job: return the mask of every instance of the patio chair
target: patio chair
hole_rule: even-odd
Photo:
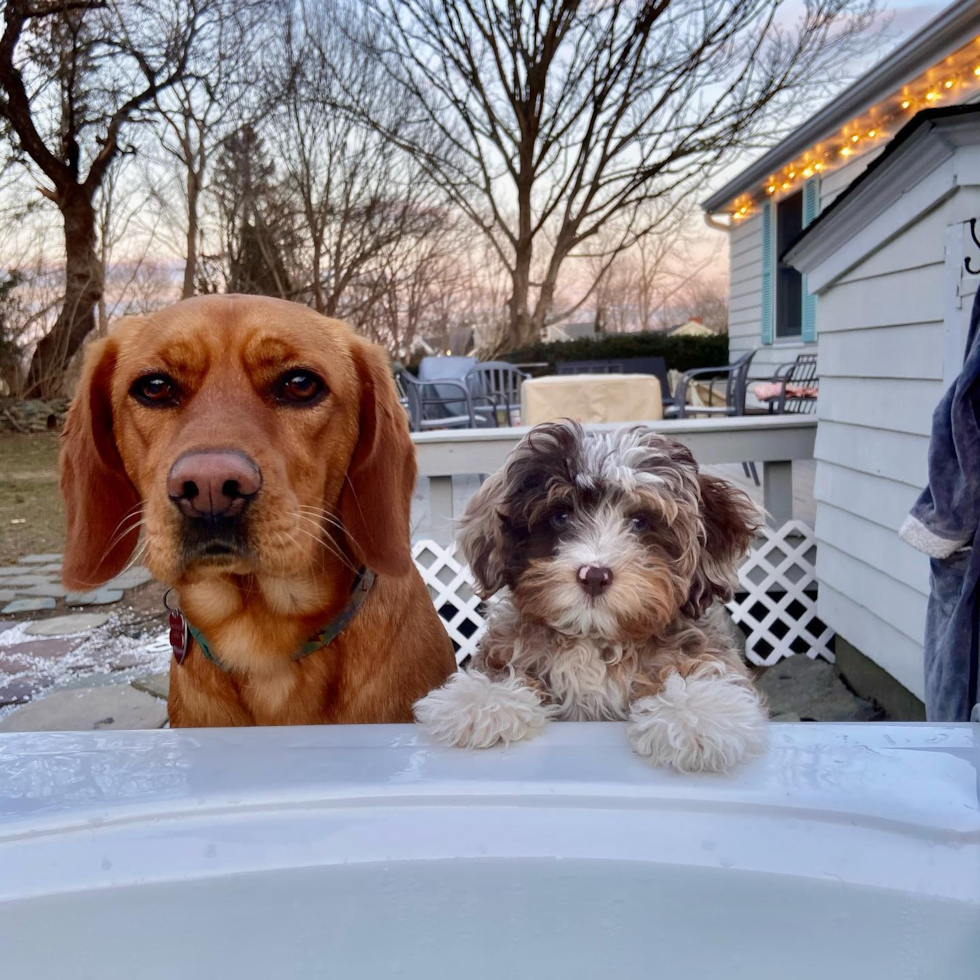
[[[759,401],[767,405],[770,413],[779,414],[787,413],[806,414],[813,414],[816,409],[819,380],[817,376],[817,354],[799,354],[795,360],[778,367],[771,380],[757,387],[762,389],[762,394],[755,394]]]
[[[695,415],[715,415],[740,416],[745,414],[746,393],[748,381],[748,372],[757,350],[753,349],[731,364],[691,370],[682,374],[674,394],[675,403],[669,414],[680,419]],[[708,379],[697,383],[707,384],[709,392],[709,404],[705,406],[687,404],[688,393],[692,382],[700,378]],[[724,381],[725,405],[712,405],[716,384],[720,385]]]
[[[497,361],[477,363],[466,377],[471,393],[479,397],[492,397],[497,425],[501,424],[500,417],[502,413],[504,420],[503,425],[513,425],[513,413],[519,413],[521,408],[520,389],[523,381],[530,377],[510,363]]]
[[[406,395],[406,403],[411,431],[417,432],[440,428],[481,428],[481,419],[486,419],[477,414],[468,386],[464,381],[443,378],[438,384],[420,381],[406,370],[398,379]]]
[[[681,419],[694,415],[710,415],[741,416],[745,414],[746,396],[749,368],[757,350],[752,349],[732,364],[691,370],[682,374],[675,391],[675,404],[665,416]],[[686,404],[691,382],[699,378],[708,378],[709,404],[705,406]],[[760,483],[755,461],[744,461],[742,467],[747,476],[751,476],[757,487]],[[715,385],[724,382],[725,405],[712,406]]]

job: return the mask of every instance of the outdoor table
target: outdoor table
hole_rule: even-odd
[[[572,418],[587,423],[653,421],[663,418],[663,405],[659,381],[655,376],[644,374],[557,375],[526,380],[521,387],[522,420],[525,425],[533,425],[561,418]]]

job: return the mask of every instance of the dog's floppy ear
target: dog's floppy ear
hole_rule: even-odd
[[[140,498],[125,470],[114,438],[111,389],[117,354],[115,341],[110,337],[91,344],[86,352],[80,381],[70,408],[62,438],[61,457],[61,490],[65,506],[66,540],[62,579],[67,588],[87,590],[105,582],[123,569],[134,551],[139,535],[138,509]]]
[[[503,506],[507,481],[506,466],[487,479],[475,495],[470,498],[461,519],[457,542],[479,586],[478,592],[482,598],[490,597],[505,585],[503,520],[499,514]]]
[[[704,538],[701,556],[692,584],[685,612],[694,616],[701,616],[715,600],[726,601],[731,599],[737,578],[737,565],[749,549],[755,533],[762,524],[762,515],[747,495],[726,481],[699,473],[700,505],[701,518],[704,528]]]
[[[414,447],[409,434],[407,416],[399,402],[386,355],[380,348],[359,340],[355,342],[354,355],[361,383],[358,441],[350,464],[340,504],[341,517],[351,548],[360,561],[377,573],[396,577],[407,574],[412,566],[410,539],[410,509],[417,473]]]

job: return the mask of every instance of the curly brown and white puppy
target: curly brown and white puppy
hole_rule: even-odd
[[[548,720],[626,720],[633,750],[654,762],[689,771],[726,769],[764,749],[766,713],[731,642],[704,619],[712,602],[731,598],[736,568],[759,525],[759,513],[746,495],[723,480],[701,474],[688,448],[640,426],[609,432],[586,431],[573,421],[536,426],[472,499],[462,519],[460,544],[485,598],[505,590],[491,608],[489,628],[471,667],[416,704],[416,718],[443,742],[475,748],[523,738],[538,732]]]
[[[409,514],[416,473],[414,449],[384,351],[356,336],[347,326],[297,304],[262,297],[226,295],[193,298],[147,316],[123,319],[106,338],[91,344],[64,434],[61,477],[68,526],[63,581],[72,589],[89,589],[117,574],[131,558],[142,532],[146,564],[158,580],[177,588],[183,612],[211,648],[212,660],[195,643],[181,665],[172,663],[169,708],[171,725],[189,727],[411,721],[413,701],[443,683],[455,666],[451,643],[410,555]],[[353,582],[362,565],[378,576],[361,607],[328,646],[316,647],[311,639],[350,607]]]

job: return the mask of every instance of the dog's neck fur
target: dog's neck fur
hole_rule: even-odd
[[[290,663],[293,655],[316,630],[342,611],[348,601],[356,572],[347,564],[331,555],[325,555],[321,564],[304,576],[240,575],[198,572],[185,575],[178,583],[182,610],[193,625],[205,635],[216,656],[231,670],[255,674],[275,673]]]

